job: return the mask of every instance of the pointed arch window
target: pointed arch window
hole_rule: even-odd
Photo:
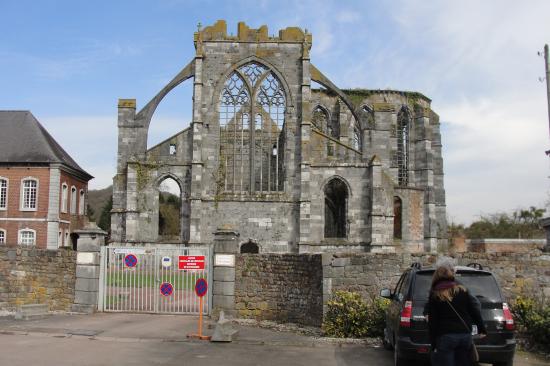
[[[355,150],[359,150],[360,152],[362,145],[361,130],[356,120],[353,124],[352,141],[352,146]]]
[[[318,130],[324,133],[326,133],[329,123],[329,117],[328,113],[325,108],[321,107],[323,106],[318,105],[313,111],[312,116],[312,126]]]
[[[218,184],[223,186],[223,191],[236,193],[253,192],[283,191],[284,173],[283,167],[284,155],[284,127],[286,107],[286,98],[281,83],[272,71],[265,66],[257,63],[248,63],[232,73],[226,81],[220,97],[220,136],[219,175]]]
[[[408,179],[409,171],[408,173],[409,159],[409,143],[410,121],[409,113],[404,108],[398,113],[396,129],[397,147],[397,152],[396,157],[398,169],[398,184],[405,187],[408,183]]]

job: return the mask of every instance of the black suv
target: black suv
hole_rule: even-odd
[[[384,331],[384,347],[394,350],[395,365],[404,365],[413,360],[428,361],[430,349],[430,345],[427,322],[423,314],[424,307],[428,299],[434,268],[422,268],[419,263],[415,263],[402,274],[393,292],[389,289],[381,290],[380,295],[391,300],[386,316],[386,325]],[[484,270],[478,263],[473,263],[466,266],[456,266],[456,280],[468,288],[471,295],[476,297],[481,304],[481,314],[488,333],[487,337],[481,338],[474,338],[480,357],[480,362],[491,363],[496,366],[512,366],[516,343],[514,336],[514,321],[497,283],[491,272]]]

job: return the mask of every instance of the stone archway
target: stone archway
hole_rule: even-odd
[[[241,245],[240,249],[240,253],[243,254],[259,254],[259,247],[256,243],[251,240],[249,240],[249,241]]]
[[[325,195],[325,225],[324,234],[325,238],[345,238],[347,235],[347,201],[349,194],[346,183],[340,179],[334,178],[329,181],[325,187],[324,191]]]

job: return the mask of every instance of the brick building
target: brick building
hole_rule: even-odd
[[[114,179],[111,230],[113,242],[125,244],[166,243],[159,233],[159,188],[166,179],[174,180],[180,188],[181,208],[180,214],[181,232],[177,245],[212,244],[216,230],[222,228],[240,235],[239,250],[252,252],[401,251],[410,252],[433,251],[446,242],[446,214],[439,116],[430,108],[431,100],[420,93],[391,90],[339,89],[310,61],[313,36],[294,26],[280,30],[278,36],[270,36],[266,25],[254,30],[239,22],[237,36],[228,34],[225,20],[200,30],[194,36],[196,52],[193,59],[150,101],[138,112],[134,99],[119,99],[117,174]],[[149,126],[156,107],[169,92],[187,79],[193,79],[192,125],[154,147],[146,146]]]
[[[81,168],[61,147],[29,111],[0,111],[0,245],[25,245],[48,249],[55,249],[66,246],[74,246],[76,237],[72,234],[74,230],[82,227],[85,221],[87,189],[88,181],[93,177]]]

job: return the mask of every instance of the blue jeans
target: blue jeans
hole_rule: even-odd
[[[437,338],[436,343],[436,348],[431,356],[432,362],[432,366],[465,366],[472,365],[472,362],[470,358],[470,348],[472,344],[472,336],[467,333],[448,333],[450,334],[445,334]]]

